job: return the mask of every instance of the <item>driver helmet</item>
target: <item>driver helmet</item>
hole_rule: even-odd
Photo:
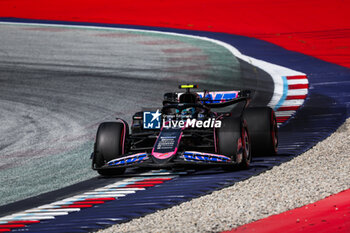
[[[199,100],[199,95],[196,93],[184,93],[180,95],[179,99],[179,103],[197,103]]]

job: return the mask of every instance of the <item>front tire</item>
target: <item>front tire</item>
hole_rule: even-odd
[[[97,132],[96,137],[94,152],[93,165],[97,170],[99,174],[104,176],[119,175],[125,173],[125,168],[99,169],[103,166],[109,161],[120,157],[124,154],[126,149],[125,146],[125,141],[128,136],[128,126],[126,122],[105,122],[100,124]]]
[[[248,123],[244,122],[242,136],[242,137],[243,157],[241,163],[238,165],[240,169],[248,169],[250,165],[252,157],[251,150],[251,144],[250,137],[248,129],[247,124]]]
[[[250,141],[247,124],[239,118],[230,117],[222,119],[222,127],[218,129],[216,133],[218,138],[217,143],[217,152],[223,155],[228,156],[234,161],[238,162],[238,167],[235,165],[222,167],[226,170],[230,171],[238,168],[242,169],[246,169],[249,167],[251,160],[251,152]]]

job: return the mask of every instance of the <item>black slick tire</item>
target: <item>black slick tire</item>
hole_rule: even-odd
[[[125,168],[100,169],[104,165],[109,161],[117,158],[121,157],[124,152],[125,148],[125,139],[128,135],[128,127],[126,123],[118,122],[104,122],[99,125],[96,137],[94,152],[94,162],[96,167],[99,174],[105,176],[119,175],[125,173]]]
[[[233,161],[237,161],[240,157],[241,159],[237,167],[237,164],[230,166],[223,166],[223,169],[229,171],[237,169],[237,168],[242,169],[246,169],[249,167],[251,159],[250,146],[250,140],[247,125],[245,121],[243,121],[238,117],[229,117],[223,119],[221,128],[218,128],[216,132],[217,138],[217,149],[218,153],[230,157]]]
[[[277,123],[274,111],[269,107],[255,107],[246,109],[243,116],[247,123],[250,135],[252,155],[253,157],[258,156],[272,156],[277,154],[278,140],[278,134]]]

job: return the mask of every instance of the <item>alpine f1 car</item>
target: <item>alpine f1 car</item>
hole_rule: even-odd
[[[162,107],[155,111],[145,111],[135,113],[132,119],[131,132],[126,121],[118,118],[115,122],[104,122],[99,125],[92,155],[92,168],[104,176],[121,174],[129,167],[166,168],[179,167],[198,165],[220,166],[226,169],[248,168],[253,156],[266,155],[273,155],[277,153],[278,138],[276,118],[273,110],[269,107],[249,107],[251,96],[251,90],[221,91],[209,91],[195,92],[191,91],[197,85],[181,85],[180,88],[186,90],[178,93],[165,93]]]

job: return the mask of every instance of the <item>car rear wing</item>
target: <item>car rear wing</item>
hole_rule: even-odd
[[[230,91],[210,91],[194,92],[197,93],[199,95],[204,104],[209,104],[222,103],[233,100],[240,97],[249,97],[250,95],[250,90],[232,90]],[[174,93],[177,95],[177,99],[178,98],[184,93]]]

